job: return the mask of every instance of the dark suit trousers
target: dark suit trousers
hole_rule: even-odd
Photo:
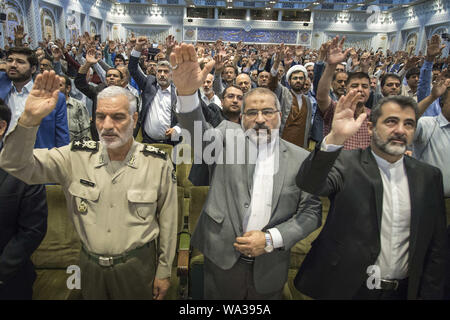
[[[34,282],[36,278],[36,274],[33,266],[31,262],[32,261],[28,261],[21,270],[12,277],[6,281],[3,285],[0,285],[0,300],[31,300],[33,291],[32,288]]]
[[[281,291],[265,294],[258,293],[255,288],[253,277],[253,264],[242,261],[240,258],[231,269],[227,270],[222,269],[205,257],[204,266],[204,299],[209,300],[280,300],[282,293]]]

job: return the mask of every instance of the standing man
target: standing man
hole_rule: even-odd
[[[25,110],[15,130],[6,138],[4,147],[0,155],[0,167],[27,183],[60,183],[65,193],[69,212],[82,244],[80,259],[82,293],[85,299],[163,299],[170,285],[171,268],[176,248],[177,208],[176,184],[171,161],[163,151],[135,142],[132,135],[137,120],[136,99],[128,90],[117,86],[108,87],[97,96],[96,123],[101,142],[77,140],[67,146],[50,150],[33,150],[31,142],[41,121],[55,107],[60,81],[52,71],[38,76],[27,100]]]
[[[222,108],[222,104],[219,97],[216,95],[212,87],[213,85],[214,77],[212,74],[208,74],[208,75],[202,87],[201,98],[206,104],[206,105],[210,105],[212,103],[216,104],[218,107]]]
[[[0,73],[0,96],[12,110],[12,116],[6,136],[14,129],[25,107],[25,102],[33,86],[33,76],[37,71],[39,63],[35,54],[30,48],[24,48],[18,47],[9,49],[6,54],[7,69],[7,73]],[[70,141],[67,118],[67,109],[63,93],[58,96],[56,108],[44,119],[41,124],[35,140],[35,148],[45,148],[50,149],[54,147],[59,147],[67,145]]]
[[[330,211],[323,230],[314,242],[301,267],[294,282],[298,290],[316,299],[380,299],[385,300],[424,299],[441,299],[443,294],[446,246],[445,223],[445,206],[443,198],[442,174],[439,169],[404,155],[406,148],[413,140],[418,114],[417,102],[408,97],[394,96],[383,99],[372,111],[368,128],[372,138],[370,147],[364,150],[340,151],[345,142],[359,130],[366,117],[364,112],[355,119],[354,113],[361,94],[356,90],[352,90],[347,96],[341,98],[336,107],[331,131],[303,164],[297,177],[297,186],[316,195],[327,196],[331,199]]]
[[[30,258],[45,236],[47,228],[47,206],[45,189],[43,185],[28,185],[0,169],[0,300],[32,300],[32,287],[36,277],[34,266]],[[11,116],[11,110],[0,100],[0,152],[2,148],[2,139],[8,127]]]
[[[307,156],[307,152],[279,138],[278,131],[281,123],[280,108],[276,97],[269,89],[259,88],[249,92],[246,97],[241,115],[241,125],[228,121],[223,121],[216,129],[215,145],[220,145],[222,152],[216,152],[210,167],[212,179],[209,193],[192,238],[192,244],[205,255],[204,273],[205,299],[280,299],[282,289],[287,279],[291,247],[321,225],[321,201],[293,186],[295,177],[302,162]],[[177,88],[178,100],[177,108],[181,126],[194,135],[195,121],[201,121],[203,132],[210,127],[204,120],[199,101],[197,91],[215,64],[211,60],[202,71],[198,64],[194,46],[183,44],[176,47],[170,58],[171,63],[174,67],[174,81]],[[246,157],[244,162],[236,162],[234,155]],[[195,154],[195,160],[203,157],[199,154]],[[220,162],[222,156],[228,157]]]
[[[172,72],[170,64],[164,60],[158,62],[156,77],[149,75],[145,75],[138,67],[139,60],[142,51],[149,41],[146,36],[140,36],[137,40],[136,46],[132,51],[128,68],[131,75],[136,81],[142,93],[142,109],[139,115],[138,127],[135,133],[142,127],[143,143],[162,143],[174,145],[178,141],[178,137],[181,130],[177,125],[177,121],[174,109],[176,104],[176,91],[175,87],[171,82]]]
[[[69,77],[65,75],[60,77],[60,91],[64,94],[66,98],[67,110],[68,124],[70,136],[71,141],[75,140],[79,140],[85,137],[86,138],[91,139],[90,126],[90,120],[89,113],[85,105],[81,101],[74,98],[70,96],[72,85]]]
[[[330,132],[337,102],[332,100],[329,95],[332,80],[337,66],[345,60],[351,48],[343,51],[344,38],[340,41],[337,35],[328,46],[326,60],[327,65],[320,80],[318,85],[316,98],[319,109],[323,117],[324,129],[324,137]],[[355,72],[349,74],[346,83],[346,93],[355,88],[359,93],[359,100],[353,117],[357,118],[365,112],[366,116],[359,130],[351,137],[345,141],[344,149],[348,150],[361,148],[366,149],[370,144],[370,137],[368,133],[368,115],[370,115],[370,110],[365,105],[369,98],[370,94],[370,79],[368,74],[363,72]]]

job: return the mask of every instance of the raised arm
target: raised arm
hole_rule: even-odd
[[[140,70],[139,65],[139,59],[144,48],[148,43],[148,39],[144,36],[139,36],[134,49],[131,53],[129,60],[128,68],[131,76],[136,82],[140,90],[144,90],[146,85],[147,80],[147,76]]]
[[[362,113],[357,119],[354,119],[354,113],[360,94],[355,90],[351,90],[346,96],[342,96],[337,103],[330,133],[324,139],[321,146],[317,146],[315,151],[304,161],[296,179],[297,185],[303,190],[312,194],[323,196],[328,196],[337,192],[342,188],[343,180],[340,170],[341,166],[334,166],[334,163],[339,155],[341,148],[335,146],[342,146],[348,138],[352,136],[358,131],[366,117],[366,113]],[[334,151],[327,150],[327,145],[335,145]]]
[[[345,61],[347,56],[351,49],[343,50],[343,45],[345,40],[344,36],[339,43],[339,38],[337,35],[331,42],[328,48],[326,61],[327,65],[325,69],[319,82],[316,95],[316,99],[319,107],[322,113],[325,113],[331,103],[331,99],[329,95],[332,80],[337,64]]]
[[[25,109],[18,121],[18,123],[14,130],[7,136],[4,142],[4,146],[0,154],[0,167],[21,180],[28,184],[61,183],[69,173],[70,167],[67,163],[70,151],[68,146],[60,148],[54,148],[50,150],[44,149],[34,149],[34,143],[36,139],[36,134],[42,119],[51,113],[57,104],[59,92],[59,78],[54,71],[46,72],[37,76],[33,87],[25,103]]]
[[[170,62],[173,68],[173,72],[172,76],[174,85],[177,89],[178,102],[177,105],[177,118],[182,128],[188,131],[191,137],[191,145],[194,151],[196,150],[194,141],[196,132],[198,134],[202,133],[211,126],[205,120],[201,109],[197,91],[203,84],[207,76],[214,66],[214,60],[209,61],[201,71],[193,45],[182,44],[175,47],[170,57]],[[196,123],[201,123],[201,133],[195,130]],[[199,154],[195,154],[196,160],[202,160],[201,149]]]
[[[85,95],[92,100],[96,99],[97,92],[95,90],[93,86],[89,85],[86,79],[86,75],[90,68],[98,62],[101,58],[96,56],[96,51],[93,47],[87,51],[85,63],[79,68],[78,73],[75,79],[75,87],[79,90]]]

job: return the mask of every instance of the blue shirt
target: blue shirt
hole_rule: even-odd
[[[413,157],[419,160],[439,168],[443,174],[444,190],[445,197],[450,197],[450,167],[449,163],[450,155],[450,122],[441,114],[434,117],[422,117],[419,119],[415,134],[413,145]]]
[[[433,62],[428,62],[430,61],[425,60],[423,66],[421,67],[419,81],[417,91],[417,102],[421,101],[430,95],[431,91],[432,71],[433,66]],[[436,116],[441,113],[441,109],[439,103],[439,99],[436,99],[426,110],[422,116]]]

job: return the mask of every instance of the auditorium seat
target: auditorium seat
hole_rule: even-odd
[[[46,236],[39,247],[32,256],[32,260],[36,267],[37,278],[33,288],[33,299],[38,300],[56,300],[79,299],[81,298],[80,290],[75,289],[71,290],[67,288],[67,279],[71,274],[66,273],[67,267],[71,265],[79,265],[80,241],[72,222],[69,217],[66,206],[66,200],[64,194],[60,185],[46,185],[48,209],[48,226]]]

